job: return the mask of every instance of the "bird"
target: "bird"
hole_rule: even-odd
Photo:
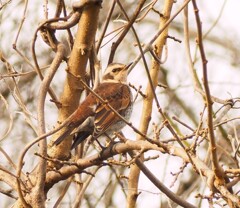
[[[71,149],[75,148],[87,138],[92,135],[92,140],[99,141],[96,139],[104,134],[111,135],[115,132],[119,132],[127,123],[117,116],[107,105],[100,101],[100,100],[97,96],[90,92],[89,94],[73,113],[69,116],[65,122],[66,123],[66,127],[63,133],[55,140],[53,144],[56,145],[60,144],[66,137],[70,135],[74,135],[72,144]],[[130,88],[127,83],[128,68],[133,64],[131,63],[127,65],[119,63],[110,63],[107,67],[103,75],[102,80],[96,89],[93,91],[105,101],[125,119],[129,121],[132,111],[132,94]]]

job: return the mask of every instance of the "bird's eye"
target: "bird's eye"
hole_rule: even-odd
[[[116,68],[112,69],[112,72],[114,73],[120,70],[119,68]]]

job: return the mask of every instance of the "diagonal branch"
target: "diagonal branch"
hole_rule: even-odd
[[[130,20],[126,26],[124,30],[118,39],[112,46],[110,56],[108,62],[108,64],[112,63],[113,61],[116,50],[121,42],[122,42],[123,39],[126,35],[137,18],[143,6],[146,1],[147,0],[141,0],[138,4],[138,5],[134,13],[132,18]]]

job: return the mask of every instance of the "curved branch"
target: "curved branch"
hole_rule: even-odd
[[[49,29],[58,30],[63,30],[68,29],[76,25],[78,22],[80,18],[81,14],[79,11],[75,11],[75,12],[64,18],[53,18],[56,20],[49,23],[47,23],[44,25],[43,26]],[[60,21],[62,20],[63,22],[58,22],[60,19]]]
[[[64,46],[62,43],[58,43],[57,46],[57,52],[53,61],[49,69],[48,73],[44,78],[41,84],[40,90],[39,91],[37,112],[38,116],[38,125],[39,131],[38,129],[38,134],[41,135],[45,133],[45,117],[44,113],[45,105],[45,101],[47,93],[50,87],[51,82],[64,57]],[[36,183],[36,190],[39,194],[36,195],[36,197],[40,197],[40,198],[45,195],[44,191],[44,187],[46,174],[46,167],[47,163],[45,159],[40,158],[39,160],[38,169],[40,171],[37,171],[38,175]],[[47,154],[47,144],[46,139],[43,139],[39,144],[40,149],[39,150],[39,151],[42,156],[46,156]],[[45,203],[45,201],[37,200],[36,201],[40,203]]]
[[[37,37],[37,34],[38,32],[45,24],[50,23],[56,21],[58,21],[60,18],[55,18],[47,20],[40,24],[36,31],[35,30],[34,36],[32,41],[32,45],[31,50],[32,48],[32,54],[34,62],[36,72],[42,81],[44,78],[40,69],[37,59],[35,51],[35,45]],[[56,96],[51,88],[49,88],[48,91],[51,97],[55,103],[59,103]],[[64,18],[62,18],[62,19],[66,19]],[[57,106],[58,108],[58,105]]]

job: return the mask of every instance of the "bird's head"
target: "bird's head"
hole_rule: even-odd
[[[126,83],[127,81],[128,69],[131,65],[133,63],[131,63],[127,65],[122,64],[118,63],[112,63],[111,65],[110,63],[104,73],[103,78],[103,82],[117,82]]]

